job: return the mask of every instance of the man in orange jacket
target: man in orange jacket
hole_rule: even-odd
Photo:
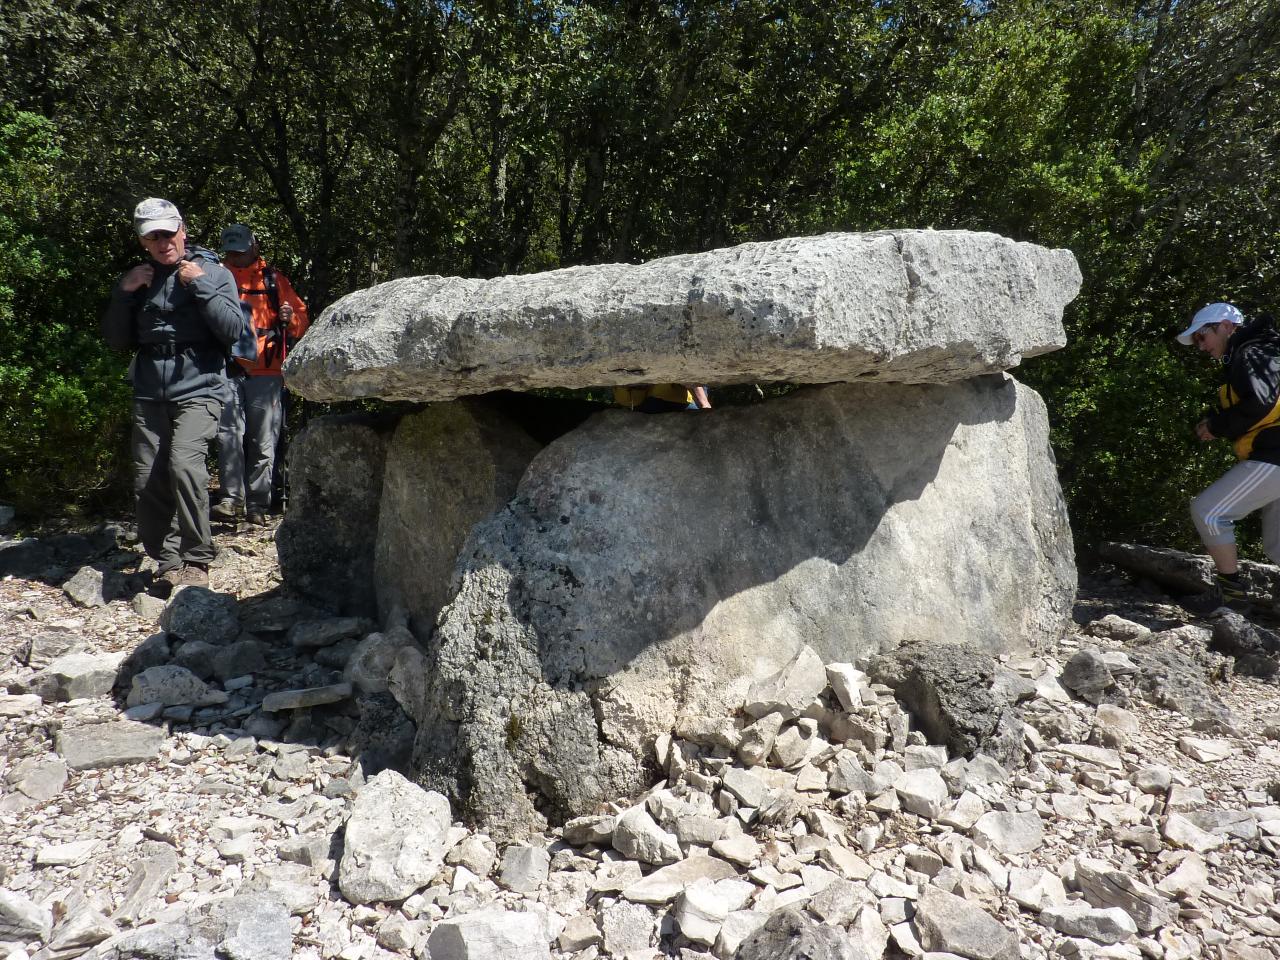
[[[221,246],[224,264],[234,276],[241,301],[250,307],[258,341],[258,359],[252,362],[238,361],[242,367],[229,381],[218,433],[218,458],[222,498],[211,510],[213,518],[233,522],[243,510],[250,524],[264,525],[270,508],[275,453],[284,422],[282,363],[289,350],[310,325],[307,308],[288,280],[260,257],[258,241],[249,226],[234,223],[222,231]]]

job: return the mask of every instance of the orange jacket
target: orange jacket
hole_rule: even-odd
[[[280,375],[282,362],[287,352],[286,338],[280,336],[280,323],[267,288],[263,272],[267,265],[261,257],[244,269],[225,264],[235,279],[240,299],[251,306],[253,322],[258,334],[258,359],[251,364],[238,360],[250,375]],[[288,303],[294,310],[286,331],[289,342],[295,341],[305,333],[309,326],[309,314],[306,306],[296,293],[287,277],[273,268],[280,305]]]

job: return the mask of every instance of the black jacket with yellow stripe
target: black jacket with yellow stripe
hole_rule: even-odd
[[[1227,350],[1222,359],[1226,373],[1225,380],[1218,392],[1219,409],[1208,416],[1208,428],[1216,436],[1232,440],[1237,458],[1280,464],[1280,336],[1269,317],[1249,319],[1237,329],[1228,342]]]

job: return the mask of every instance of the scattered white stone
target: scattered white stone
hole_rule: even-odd
[[[1169,813],[1161,823],[1161,835],[1172,844],[1200,853],[1204,853],[1221,847],[1226,841],[1226,837],[1210,833],[1201,829],[1185,817],[1177,813]]]
[[[501,886],[519,893],[533,893],[546,883],[549,875],[550,855],[543,847],[531,845],[512,845],[504,849],[498,881]]]
[[[1039,815],[1033,812],[1020,813],[1016,812],[992,811],[981,816],[973,826],[974,840],[981,845],[1007,855],[1027,853],[1038,849],[1044,841],[1043,823]]]
[[[736,876],[736,869],[724,860],[709,856],[695,856],[661,868],[624,888],[621,892],[622,897],[632,902],[646,904],[664,904],[669,902],[688,886],[701,879],[720,880]]]
[[[426,942],[431,960],[512,960],[516,958],[531,960],[550,960],[549,942],[543,925],[536,914],[491,908],[445,919],[436,924]]]
[[[862,704],[860,690],[868,684],[865,674],[849,663],[832,663],[825,666],[825,671],[827,683],[835,694],[842,708],[847,712],[852,712]]]
[[[1018,960],[1020,954],[1017,935],[973,903],[929,885],[917,901],[914,922],[918,932],[919,944],[924,951],[946,952],[972,958],[989,958],[993,960]]]
[[[432,881],[442,868],[451,816],[448,800],[438,793],[425,791],[393,770],[385,770],[369,781],[357,793],[346,827],[343,856],[339,868],[339,887],[344,897],[353,904],[403,900]]]
[[[938,770],[930,766],[905,772],[894,785],[903,808],[909,812],[930,820],[936,819],[942,815],[949,798],[947,786]]]
[[[1196,760],[1207,763],[1215,763],[1228,759],[1236,754],[1237,750],[1230,741],[1205,739],[1184,736],[1178,739],[1178,749],[1183,753]]]
[[[653,865],[661,865],[675,862],[682,857],[678,839],[675,835],[662,829],[650,815],[642,803],[630,808],[617,818],[612,834],[612,845],[620,853],[629,858]]]
[[[1041,921],[1058,931],[1072,937],[1084,937],[1102,944],[1123,943],[1137,934],[1137,928],[1132,918],[1123,910],[1117,907],[1101,909],[1084,904],[1070,904],[1048,905],[1039,912]]]

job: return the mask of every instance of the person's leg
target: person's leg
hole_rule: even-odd
[[[1280,500],[1274,500],[1264,508],[1261,516],[1264,553],[1275,563],[1280,564]]]
[[[216,399],[185,400],[175,405],[173,436],[169,459],[169,470],[173,486],[182,561],[206,566],[214,559],[215,553],[209,519],[207,453],[209,443],[216,434],[220,411],[220,402]]]
[[[1237,464],[1191,502],[1191,512],[1193,521],[1220,574],[1232,577],[1237,571],[1237,554],[1234,533],[1234,524],[1248,514],[1267,505],[1280,498],[1280,467],[1257,461],[1244,461]]]
[[[281,377],[269,376],[247,377],[244,389],[245,423],[244,437],[247,486],[247,513],[264,516],[269,512],[271,501],[271,487],[276,446],[282,424],[282,403],[283,381]]]
[[[166,403],[135,400],[133,404],[131,441],[138,536],[148,555],[157,561],[160,574],[180,565],[181,559],[167,541],[174,513],[174,498],[168,470],[169,451],[171,440],[171,425]]]
[[[243,506],[246,494],[245,485],[245,455],[244,451],[245,417],[241,383],[248,377],[241,377],[228,380],[217,432],[217,459],[223,503],[228,505],[234,515],[233,506]]]

